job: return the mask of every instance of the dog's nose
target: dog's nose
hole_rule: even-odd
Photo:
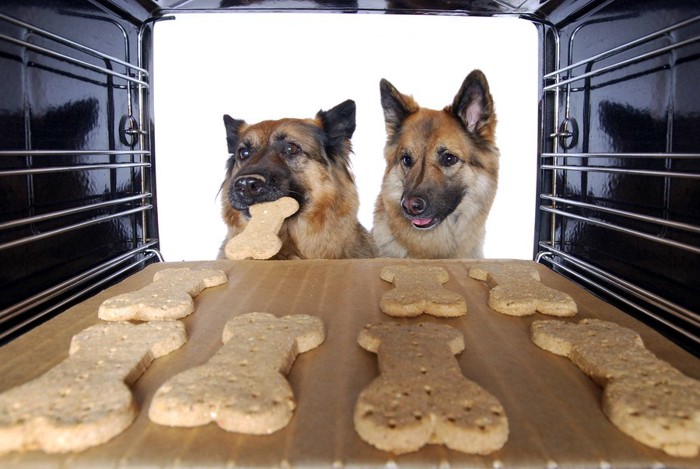
[[[427,205],[426,201],[422,198],[418,197],[405,197],[401,203],[403,209],[408,215],[413,216],[421,215],[425,210]]]
[[[251,176],[245,176],[239,178],[234,181],[234,190],[244,197],[249,198],[253,198],[260,193],[264,186],[264,181],[262,178]]]

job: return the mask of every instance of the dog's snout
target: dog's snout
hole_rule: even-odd
[[[249,198],[254,198],[259,195],[263,188],[266,181],[263,178],[255,176],[242,176],[244,177],[237,178],[234,182],[234,190],[244,197]]]
[[[416,216],[421,215],[425,211],[427,206],[427,202],[423,198],[419,197],[405,197],[401,203],[403,209],[408,215],[412,216]]]

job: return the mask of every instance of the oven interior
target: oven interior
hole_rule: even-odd
[[[539,111],[538,124],[537,179],[535,235],[532,257],[654,328],[697,356],[700,349],[700,156],[700,100],[696,82],[700,72],[700,5],[682,0],[560,0],[392,1],[80,0],[6,0],[0,7],[0,250],[0,340],[7,341],[99,290],[160,259],[157,214],[157,151],[154,142],[152,71],[154,23],[170,20],[175,13],[217,12],[228,13],[292,11],[383,14],[509,16],[530,20],[537,28],[539,40]]]

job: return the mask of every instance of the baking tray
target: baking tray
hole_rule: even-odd
[[[103,300],[120,293],[136,290],[150,283],[156,270],[177,267],[224,269],[228,276],[228,284],[208,289],[195,298],[196,312],[183,320],[190,339],[181,349],[155,361],[131,389],[142,411],[130,428],[109,442],[77,453],[51,455],[38,451],[10,453],[0,457],[0,467],[332,467],[487,467],[491,468],[638,467],[700,468],[700,458],[677,458],[645,446],[617,430],[603,414],[600,406],[601,390],[566,358],[541,350],[528,340],[531,321],[550,318],[539,313],[525,318],[501,315],[487,307],[488,285],[468,277],[468,267],[479,261],[372,259],[368,260],[242,261],[210,261],[154,264],[65,312],[0,348],[0,392],[38,376],[66,358],[71,336],[98,322],[97,309]],[[457,328],[464,334],[466,349],[457,357],[463,373],[498,398],[506,410],[511,430],[504,448],[486,456],[463,454],[440,445],[428,445],[416,452],[398,456],[374,448],[360,439],[353,429],[352,416],[358,394],[378,375],[376,356],[357,346],[356,337],[366,323],[391,322],[441,322]],[[172,428],[150,423],[146,411],[157,388],[172,375],[203,363],[219,349],[224,323],[234,316],[254,311],[277,314],[312,314],[324,319],[327,340],[320,347],[299,356],[288,377],[299,405],[289,425],[273,435],[257,436],[229,433],[212,424],[195,428]],[[440,319],[425,315],[410,319],[398,319],[383,315],[378,306],[382,294],[393,287],[378,276],[382,266],[402,263],[443,266],[451,273],[446,287],[465,296],[469,312],[462,318]],[[694,379],[700,379],[700,360],[638,321],[597,298],[546,267],[532,262],[545,284],[572,295],[580,312],[570,322],[590,317],[609,320],[637,331],[652,352]]]

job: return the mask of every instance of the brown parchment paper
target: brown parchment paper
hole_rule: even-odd
[[[71,336],[98,321],[97,308],[103,300],[120,293],[136,290],[151,282],[156,270],[173,267],[220,268],[228,274],[228,284],[206,290],[195,299],[196,311],[184,320],[190,340],[182,348],[154,362],[132,388],[141,411],[133,425],[108,443],[77,453],[49,455],[39,451],[1,455],[0,467],[82,468],[105,467],[435,467],[544,468],[587,467],[660,467],[700,468],[700,458],[676,458],[643,445],[617,430],[605,417],[600,406],[601,390],[567,359],[543,351],[530,342],[528,331],[533,320],[551,318],[540,314],[522,318],[501,315],[487,307],[488,285],[468,277],[468,266],[477,261],[409,261],[390,259],[328,261],[212,261],[154,264],[76,306],[0,348],[0,392],[38,376],[66,358]],[[428,445],[414,453],[398,456],[375,449],[360,439],[353,429],[352,416],[357,394],[377,376],[376,356],[358,347],[356,337],[366,323],[438,321],[457,327],[465,336],[466,350],[457,356],[463,373],[498,398],[506,410],[510,427],[509,439],[502,449],[487,456],[466,455],[438,445]],[[229,433],[212,424],[195,428],[173,428],[151,424],[146,413],[153,395],[161,384],[176,373],[206,362],[221,345],[222,328],[230,317],[252,311],[269,312],[279,316],[304,313],[320,316],[326,325],[326,341],[318,348],[299,356],[288,377],[299,405],[289,426],[272,435],[258,436]],[[465,296],[469,313],[462,318],[440,319],[425,315],[410,319],[397,319],[384,315],[378,307],[382,294],[393,287],[378,277],[382,266],[403,263],[420,263],[443,266],[450,272],[450,281],[444,286]],[[639,332],[650,351],[693,378],[700,379],[700,360],[675,345],[650,328],[609,305],[545,267],[533,262],[545,284],[569,293],[578,304],[579,314],[570,321],[593,317],[609,320]]]

